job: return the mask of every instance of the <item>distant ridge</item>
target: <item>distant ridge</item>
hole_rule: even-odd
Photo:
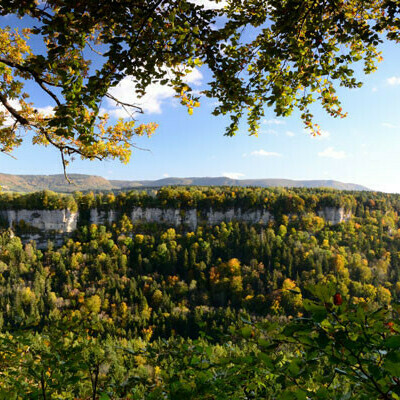
[[[361,185],[350,183],[345,183],[333,180],[301,180],[279,179],[233,179],[226,177],[195,177],[183,178],[170,177],[152,181],[136,181],[132,182],[136,187],[140,186],[145,187],[154,187],[176,185],[210,186],[248,186],[271,187],[304,187],[308,188],[325,187],[344,190],[367,191],[371,189]],[[109,182],[122,182],[120,181],[111,181]]]
[[[333,180],[300,180],[278,179],[233,179],[226,177],[194,177],[184,178],[170,177],[157,180],[142,180],[138,181],[120,180],[108,180],[99,176],[79,174],[71,174],[70,177],[74,184],[68,184],[63,174],[53,175],[18,175],[4,174],[0,173],[0,184],[2,191],[27,192],[38,191],[47,189],[52,191],[66,193],[77,191],[102,191],[124,189],[134,189],[151,187],[172,186],[243,186],[276,187],[299,187],[312,188],[323,187],[341,190],[362,191],[371,190],[366,187],[361,185],[350,183],[345,183]]]

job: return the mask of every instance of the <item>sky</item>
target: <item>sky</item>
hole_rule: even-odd
[[[365,85],[359,89],[339,89],[338,93],[343,105],[343,109],[349,113],[346,119],[336,119],[329,117],[319,106],[314,109],[315,120],[321,127],[324,133],[319,137],[314,137],[305,132],[298,113],[294,113],[291,117],[276,119],[272,109],[267,108],[259,137],[248,136],[245,120],[241,125],[239,132],[235,137],[224,137],[224,131],[229,122],[228,118],[211,116],[216,101],[204,98],[191,116],[178,102],[169,88],[152,85],[142,102],[145,115],[139,118],[138,122],[156,122],[160,126],[151,138],[138,138],[136,145],[147,150],[134,150],[129,164],[125,165],[117,161],[89,161],[75,160],[68,168],[68,172],[99,175],[109,179],[137,180],[170,177],[223,176],[235,178],[329,179],[360,184],[374,190],[400,193],[400,46],[386,42],[381,48],[384,60],[379,64],[377,73],[361,77]],[[31,145],[29,134],[23,145],[13,153],[14,159],[0,153],[0,172],[12,174],[58,174],[63,172],[60,156],[56,150]],[[208,71],[203,67],[189,75],[189,82],[195,90],[202,90],[210,79]],[[113,93],[126,100],[137,100],[133,94],[133,83],[126,79]],[[115,118],[122,116],[122,110],[106,100],[102,106]],[[37,106],[42,108],[51,107],[51,102],[46,96],[39,93],[34,99]],[[22,22],[3,18],[0,25],[16,26]]]

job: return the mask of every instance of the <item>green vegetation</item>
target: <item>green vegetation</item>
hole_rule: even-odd
[[[57,210],[68,209],[72,211],[77,211],[77,203],[72,195],[61,195],[48,190],[40,192],[29,193],[24,195],[15,193],[0,193],[0,210],[11,209],[18,210],[22,209],[33,210]]]
[[[177,208],[185,210],[195,208],[199,210],[238,208],[245,210],[252,209],[265,209],[271,212],[276,216],[312,212],[328,207],[342,207],[349,211],[362,213],[365,207],[368,206],[369,194],[365,192],[343,192],[327,189],[244,188],[236,187],[164,187],[150,192],[142,191],[133,191],[116,193],[111,192],[95,194],[91,192],[85,194],[78,192],[68,195],[61,195],[48,190],[26,194],[5,192],[0,194],[0,209],[44,209],[53,210],[57,209],[86,210],[93,208],[104,210],[112,209],[122,212],[130,212],[134,207]],[[377,205],[373,207],[383,212],[400,204],[400,196],[379,193],[375,195]]]
[[[76,194],[73,199],[81,211],[95,206],[120,210],[120,219],[111,226],[82,225],[59,249],[50,244],[47,250],[38,250],[33,242],[24,244],[7,230],[0,237],[0,399],[262,399],[398,399],[400,395],[400,331],[397,301],[400,295],[400,196],[379,193],[247,188],[162,188],[155,197],[134,192],[115,195]],[[230,207],[254,208],[267,207],[275,217],[265,226],[235,222],[199,227],[193,233],[184,227],[174,228],[155,224],[133,225],[125,212],[135,205],[150,206],[208,209]],[[354,214],[349,221],[332,226],[315,213],[325,206],[344,207]],[[16,206],[29,197],[19,195],[10,199],[10,206]],[[57,195],[32,195],[56,204]],[[7,202],[2,194],[1,207]]]

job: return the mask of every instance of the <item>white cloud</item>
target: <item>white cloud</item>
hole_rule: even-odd
[[[344,151],[337,151],[332,147],[328,147],[323,151],[318,153],[318,156],[321,157],[336,159],[342,159],[346,157],[346,155]]]
[[[263,124],[272,125],[285,125],[286,123],[285,121],[278,119],[274,118],[276,119],[269,119],[271,120],[263,119],[262,122]]]
[[[15,122],[14,118],[11,115],[6,108],[2,105],[0,105],[0,113],[4,113],[6,114],[6,118],[4,123],[3,126],[10,126],[14,124]],[[35,108],[38,113],[41,114],[46,117],[49,117],[54,115],[54,108],[51,106],[44,106],[46,107],[41,107]],[[9,99],[8,102],[13,108],[17,111],[21,109],[20,105],[19,100],[15,99]]]
[[[130,77],[126,77],[115,87],[110,89],[110,94],[117,99],[125,103],[132,104],[142,108],[145,113],[152,114],[160,114],[162,111],[161,107],[166,100],[174,97],[175,92],[171,87],[159,84],[159,83],[149,85],[144,96],[140,98],[136,92],[136,88],[135,81]],[[125,108],[121,106],[111,99],[107,99],[108,103],[112,108],[108,110],[109,114],[118,118],[125,118],[129,116],[125,106]],[[203,76],[199,70],[194,69],[183,79],[185,83],[196,86],[201,84]],[[166,74],[171,73],[166,70]],[[130,111],[134,112],[136,110],[133,109]]]
[[[136,86],[134,81],[130,77],[126,77],[115,87],[110,90],[110,94],[122,102],[138,106],[142,108],[144,112],[150,114],[154,113],[158,114],[161,113],[161,106],[163,101],[174,96],[174,90],[170,87],[159,84],[152,84],[146,89],[146,93],[143,97],[139,98],[136,92]],[[116,117],[121,118],[129,116],[126,110],[111,99],[108,99],[109,105],[113,107],[110,111],[110,114]]]
[[[221,174],[224,175],[222,176],[232,179],[240,179],[240,178],[245,176],[245,174],[237,172],[225,172]]]
[[[321,140],[324,140],[329,138],[331,134],[330,133],[330,132],[325,130],[321,130],[320,133],[321,134],[316,136],[316,137]]]
[[[392,77],[391,77],[387,79],[387,83],[392,86],[395,86],[400,85],[400,77],[396,77],[394,76]]]
[[[200,6],[204,6],[205,9],[221,9],[227,6],[227,1],[224,0],[220,1],[217,4],[215,1],[209,0],[189,0],[190,2]]]
[[[4,113],[6,117],[4,122],[3,125],[4,126],[12,126],[15,122],[14,118],[11,115],[5,107],[1,104],[0,105],[0,113]],[[20,105],[18,100],[14,99],[8,99],[8,103],[15,109],[18,110],[20,109]]]
[[[296,136],[295,135],[295,133],[291,131],[286,131],[285,134],[290,137]]]
[[[99,116],[103,116],[105,114],[109,114],[109,110],[105,109],[107,108],[101,107],[99,111]]]
[[[384,121],[381,125],[386,128],[393,129],[395,129],[399,127],[395,125],[390,123],[385,122]]]
[[[311,131],[307,129],[304,129],[304,132],[310,136],[314,140],[325,140],[329,139],[330,135],[331,135],[329,131],[323,130],[320,131],[320,135],[312,135]]]
[[[164,173],[163,176],[165,178],[167,178],[171,176],[167,173]]]
[[[278,131],[277,131],[273,129],[269,129],[265,130],[263,130],[262,129],[261,134],[263,134],[278,135]]]
[[[281,157],[282,155],[282,154],[275,152],[269,152],[263,149],[259,149],[261,150],[256,150],[250,153],[251,156],[262,157]]]
[[[203,76],[201,72],[197,69],[194,69],[188,74],[184,80],[187,83],[195,85],[200,85],[202,82]]]
[[[373,92],[377,92],[378,90],[378,88],[376,87],[374,87],[370,90]]]
[[[37,108],[35,109],[39,112],[38,113],[42,114],[46,117],[49,117],[54,115],[54,107],[50,106],[46,106],[46,107]]]

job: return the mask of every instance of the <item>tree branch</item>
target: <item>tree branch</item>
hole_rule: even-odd
[[[157,8],[159,6],[163,3],[164,0],[157,0],[155,4],[149,11],[146,15],[144,19],[135,36],[135,38],[133,42],[135,45],[146,24],[148,20]]]
[[[143,114],[143,110],[141,107],[128,103],[122,101],[118,99],[114,96],[109,93],[106,93],[105,97],[106,97],[114,101],[122,106],[126,107],[135,108],[139,113]]]
[[[30,125],[29,121],[24,117],[13,107],[11,105],[8,101],[7,97],[0,92],[0,100],[1,102],[10,114],[22,125]]]
[[[30,126],[35,128],[39,130],[46,138],[49,143],[58,149],[61,153],[62,163],[63,163],[64,175],[69,183],[72,183],[68,177],[66,170],[66,162],[64,156],[64,151],[68,152],[68,155],[75,154],[75,153],[85,157],[88,157],[83,152],[76,148],[65,144],[61,144],[57,143],[52,139],[47,131],[43,127],[33,124],[19,113],[8,101],[5,95],[0,92],[0,101],[3,105],[10,113],[21,125],[26,126]],[[104,157],[97,156],[92,157],[101,161]]]
[[[50,82],[40,77],[40,75],[34,71],[27,67],[5,59],[4,58],[0,58],[0,62],[5,64],[13,68],[15,68],[23,72],[29,73],[42,89],[50,96],[51,96],[58,106],[62,105],[61,104],[61,103],[55,94],[46,87],[43,85],[45,84],[57,87],[57,85]]]

